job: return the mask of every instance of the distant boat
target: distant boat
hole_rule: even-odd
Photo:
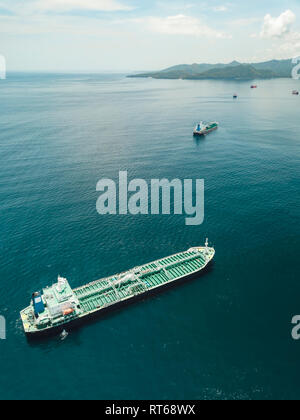
[[[294,95],[299,95],[299,91],[297,90],[295,90],[291,93]]]
[[[193,136],[200,136],[208,134],[213,131],[217,130],[219,126],[219,124],[218,122],[214,122],[206,123],[202,121],[195,127],[193,134],[195,135]]]
[[[256,89],[257,87],[257,85],[251,85],[251,89]]]
[[[237,93],[236,95],[235,93],[233,96],[234,99],[237,99],[238,97]]]

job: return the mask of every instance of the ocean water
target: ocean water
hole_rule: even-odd
[[[10,74],[7,80],[0,83],[0,220],[0,314],[7,319],[7,339],[0,341],[0,399],[298,399],[300,395],[300,343],[291,339],[291,318],[300,313],[299,255],[300,213],[300,184],[299,97],[290,95],[299,83],[289,79],[261,81],[257,90],[250,90],[250,83],[129,79],[121,75],[64,75]],[[66,276],[74,287],[203,243],[207,236],[216,249],[215,262],[206,275],[113,313],[72,332],[63,343],[57,337],[31,343],[24,337],[18,312],[29,303],[31,293],[54,282],[58,274]],[[127,170],[130,178],[205,179],[205,221],[201,226],[187,227],[183,216],[100,216],[96,211],[96,184],[100,178],[117,178],[120,170]],[[199,119],[220,121],[219,130],[202,139],[193,139],[192,130]],[[240,96],[236,102],[231,98],[235,91]]]

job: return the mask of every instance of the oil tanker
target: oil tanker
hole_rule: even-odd
[[[215,249],[208,246],[208,239],[205,246],[195,247],[188,250],[132,269],[126,272],[96,281],[90,283],[73,290],[66,278],[58,277],[57,283],[38,292],[33,293],[30,305],[20,312],[25,334],[29,337],[38,337],[45,335],[60,333],[66,328],[70,328],[81,322],[127,303],[175,283],[180,280],[184,280],[197,275],[208,266],[215,256]]]

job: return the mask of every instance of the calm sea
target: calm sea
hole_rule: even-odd
[[[7,80],[0,82],[0,213],[1,217],[0,256],[0,314],[7,318],[7,341],[0,341],[0,399],[220,399],[300,398],[300,343],[291,339],[291,318],[300,313],[299,255],[300,215],[300,141],[299,98],[291,95],[292,90],[299,87],[297,81],[285,80],[260,81],[257,90],[250,90],[250,83],[199,81],[169,81],[129,79],[123,76],[10,74]],[[207,236],[216,249],[215,263],[206,275],[107,316],[74,332],[62,343],[58,337],[29,344],[22,332],[19,311],[29,303],[31,293],[53,283],[58,274],[66,276],[74,287],[203,243]],[[96,211],[96,183],[101,178],[117,178],[120,170],[127,170],[130,178],[194,178],[205,179],[205,222],[201,226],[187,227],[183,216],[99,216]],[[203,139],[195,140],[191,131],[199,119],[220,121],[220,129]],[[234,92],[239,94],[238,100],[231,99]]]

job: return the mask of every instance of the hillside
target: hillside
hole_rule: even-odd
[[[286,77],[291,77],[291,72],[293,67],[292,60],[273,60],[268,62],[249,64],[243,64],[236,61],[228,64],[205,64],[180,65],[171,67],[161,71],[156,72],[132,75],[127,77],[136,77],[145,78],[150,77],[158,79],[188,79],[192,80],[211,79],[222,79],[243,80],[260,79]]]
[[[251,65],[237,65],[239,66],[234,66],[216,69],[212,69],[208,71],[194,76],[189,77],[189,79],[213,79],[244,80],[263,79],[274,78],[278,76],[270,70],[258,70]]]

